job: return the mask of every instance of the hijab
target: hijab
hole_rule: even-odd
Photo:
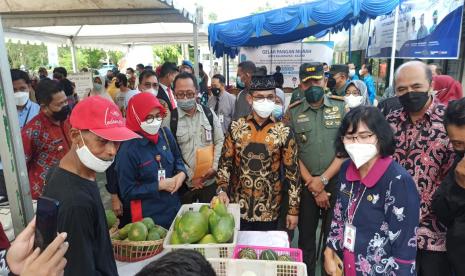
[[[361,105],[364,106],[370,106],[371,104],[369,100],[368,92],[367,87],[364,82],[365,81],[357,80],[353,80],[349,82],[350,83],[346,86],[346,90],[350,85],[354,85],[360,92],[360,96],[361,95],[363,99]]]
[[[436,93],[436,99],[441,103],[447,106],[449,102],[453,100],[460,99],[463,97],[462,87],[460,83],[453,78],[447,75],[439,75],[433,77],[433,88]]]
[[[156,108],[160,110],[160,113],[164,115],[166,111],[159,101],[152,93],[146,92],[141,92],[131,98],[128,104],[126,114],[126,126],[131,130],[141,135],[149,140],[155,144],[157,144],[159,136],[159,133],[153,135],[149,134],[142,130],[141,123],[145,120],[147,116],[152,110]]]

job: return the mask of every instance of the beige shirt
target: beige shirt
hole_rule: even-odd
[[[178,108],[178,124],[176,134],[177,140],[184,160],[187,164],[186,168],[188,172],[188,179],[187,184],[190,188],[192,185],[192,178],[195,169],[196,155],[196,150],[209,145],[214,144],[214,153],[213,168],[216,172],[218,168],[218,163],[223,145],[224,139],[223,129],[216,114],[212,111],[213,115],[213,119],[214,131],[213,131],[206,115],[205,115],[201,106],[197,103],[197,109],[192,117],[182,110],[183,109]],[[215,182],[215,178],[206,181],[205,186],[211,185]],[[207,135],[209,131],[211,135]]]

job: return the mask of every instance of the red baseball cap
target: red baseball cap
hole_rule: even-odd
[[[123,117],[117,106],[112,102],[100,96],[91,96],[79,102],[72,111],[70,117],[70,123],[73,128],[90,131],[102,138],[111,141],[124,141],[136,138],[141,138],[140,136],[126,127]]]

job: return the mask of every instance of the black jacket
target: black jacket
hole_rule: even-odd
[[[165,101],[168,106],[170,113],[173,109],[173,105],[172,107],[171,101],[169,97],[167,92],[160,86],[158,91],[157,98]]]
[[[435,193],[433,197],[432,207],[439,220],[448,227],[446,242],[447,251],[449,259],[452,264],[455,271],[455,275],[465,275],[465,264],[464,260],[465,252],[465,189],[458,185],[455,180],[455,169],[461,158],[457,158],[454,163],[451,170]]]

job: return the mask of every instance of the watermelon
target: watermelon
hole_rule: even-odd
[[[129,231],[128,236],[129,240],[134,241],[145,241],[147,237],[148,232],[147,228],[144,223],[140,222],[135,222],[137,223],[133,223]]]
[[[145,217],[142,221],[149,231],[151,229],[155,226],[155,224],[152,218],[148,217],[146,219]]]
[[[155,229],[151,229],[148,234],[147,237],[147,241],[153,241],[160,240],[161,238],[159,232]]]
[[[131,229],[132,223],[128,223],[130,224],[125,225],[123,228],[119,229],[118,234],[120,239],[123,240],[127,238],[128,236],[129,230]]]
[[[260,260],[277,260],[278,256],[277,253],[270,249],[269,249],[261,252],[260,256]]]
[[[257,255],[254,249],[250,248],[246,247],[248,248],[243,248],[239,253],[238,257],[241,259],[252,259],[256,260],[257,259]]]
[[[173,230],[172,235],[170,240],[170,244],[174,244],[174,245],[178,244],[182,244],[182,243],[179,238],[175,230],[174,232]]]
[[[108,227],[108,229],[111,229],[115,224],[117,220],[117,218],[113,211],[111,210],[105,210],[106,220]]]
[[[209,234],[205,235],[198,243],[199,244],[216,244],[217,242],[213,235]]]
[[[283,261],[290,262],[294,260],[288,255],[281,255],[279,256],[278,256],[277,260],[279,261]]]
[[[178,228],[176,231],[180,239],[183,243],[187,243],[189,244],[197,242],[208,233],[208,221],[203,214],[198,212],[188,211],[182,216],[179,222]]]
[[[234,219],[228,216],[223,216],[225,217],[220,217],[220,218],[217,224],[211,228],[211,231],[213,235],[218,242],[219,243],[225,243],[229,241],[230,241],[233,236],[234,232]]]

